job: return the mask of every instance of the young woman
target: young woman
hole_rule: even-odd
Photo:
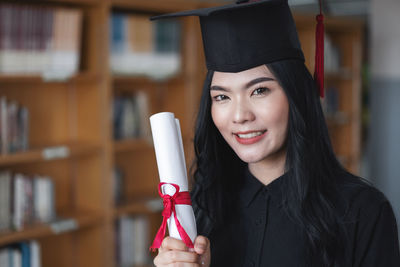
[[[284,17],[284,21],[290,20],[286,1],[274,0],[245,4],[241,7],[223,8],[215,12],[200,12],[208,71],[205,81],[198,115],[194,142],[196,157],[192,198],[199,235],[195,241],[193,249],[189,249],[182,241],[168,237],[164,240],[154,261],[155,266],[302,266],[379,266],[391,267],[400,266],[399,246],[396,222],[391,206],[383,194],[363,180],[347,172],[337,160],[333,152],[315,83],[298,52],[297,38],[293,38],[292,21],[284,29],[290,38],[283,38],[273,29],[262,25],[267,34],[273,32],[257,51],[276,51],[251,57],[254,50],[239,43],[239,50],[231,49],[236,39],[229,36],[227,42],[221,33],[218,37],[221,48],[212,43],[216,36],[215,27],[231,31],[252,40],[260,35],[259,23],[265,19],[267,11],[275,18]],[[288,39],[292,40],[291,48],[283,51],[274,49],[286,44]],[[238,61],[235,53],[226,54],[223,49],[239,51]],[[256,21],[256,25],[245,25],[249,20]],[[254,36],[248,34],[248,30],[256,32]],[[215,48],[223,53],[214,53]],[[260,8],[264,10],[257,16]]]

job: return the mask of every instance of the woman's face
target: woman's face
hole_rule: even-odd
[[[213,121],[223,137],[243,162],[256,163],[271,160],[275,161],[285,156],[285,142],[287,134],[289,106],[287,98],[282,88],[274,76],[265,65],[254,68],[237,73],[215,72],[211,83],[210,92],[212,103],[211,111]]]

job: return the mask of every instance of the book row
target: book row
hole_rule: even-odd
[[[5,154],[12,153],[19,151],[26,151],[29,147],[29,112],[27,108],[19,105],[16,101],[7,101],[7,97],[3,96],[0,99],[0,148],[1,154]]]
[[[335,45],[335,44],[328,34],[325,34],[324,39],[324,71],[327,73],[338,73],[341,69],[341,52],[338,46]]]
[[[113,101],[113,119],[114,139],[139,138],[146,138],[150,136],[149,122],[148,118],[149,116],[148,97],[146,93],[142,91],[138,91],[137,93],[131,94],[127,94],[116,96]]]
[[[154,79],[164,79],[175,75],[179,70],[181,65],[180,58],[181,24],[176,20],[150,21],[148,15],[131,15],[123,13],[112,13],[110,21],[111,34],[110,39],[111,52],[110,59],[112,73],[120,75],[143,75],[148,76]]]
[[[0,249],[0,267],[41,267],[41,254],[40,245],[37,241],[33,240],[33,241],[22,242],[5,247]]]
[[[13,174],[9,171],[2,171],[0,174],[0,230],[21,230],[26,226],[37,222],[42,223],[46,223],[51,221],[56,217],[55,208],[55,194],[54,183],[50,177],[37,175],[28,176],[20,173]]]
[[[112,179],[113,185],[113,193],[114,201],[117,205],[123,202],[124,200],[123,188],[124,186],[124,173],[122,169],[117,167],[115,167],[113,171],[113,175]]]
[[[135,93],[119,95],[114,98],[113,107],[113,121],[114,139],[141,138],[150,138],[150,132],[148,119],[149,115],[149,104],[148,95],[143,91],[139,91]],[[29,110],[25,107],[20,105],[14,100],[8,100],[4,95],[0,99],[0,154],[9,154],[17,152],[25,151],[29,149]]]
[[[56,8],[26,5],[0,3],[0,73],[7,74],[41,74],[47,78],[55,77],[57,78],[74,75],[79,67],[81,38],[82,18],[82,13],[80,9],[64,8]]]
[[[116,254],[117,262],[118,266],[129,266],[144,265],[150,262],[149,248],[150,244],[149,223],[145,216],[122,216],[117,220],[115,229],[116,233]]]

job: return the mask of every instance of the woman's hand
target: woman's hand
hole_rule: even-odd
[[[170,237],[165,237],[158,251],[158,255],[155,257],[154,262],[155,266],[160,267],[169,266],[200,267],[209,267],[210,263],[210,242],[206,237],[202,236],[197,236],[194,243],[194,249],[189,249],[183,241]]]

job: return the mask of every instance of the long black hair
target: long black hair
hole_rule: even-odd
[[[311,267],[314,259],[318,259],[315,264],[326,266],[339,266],[343,255],[340,250],[343,246],[343,225],[335,207],[340,192],[337,188],[338,178],[346,172],[336,158],[332,148],[318,93],[313,79],[303,62],[296,60],[284,60],[276,62],[265,64],[274,75],[286,94],[289,104],[289,114],[285,171],[291,171],[291,179],[287,179],[283,204],[289,216],[299,224],[304,230],[308,239],[309,247],[308,256]],[[194,179],[192,193],[193,205],[198,222],[200,234],[208,235],[213,230],[223,225],[230,217],[230,211],[236,207],[236,193],[242,179],[241,175],[248,164],[241,161],[225,141],[214,124],[211,115],[211,98],[209,93],[213,71],[208,71],[204,84],[196,125],[194,141],[195,159],[192,175]]]

